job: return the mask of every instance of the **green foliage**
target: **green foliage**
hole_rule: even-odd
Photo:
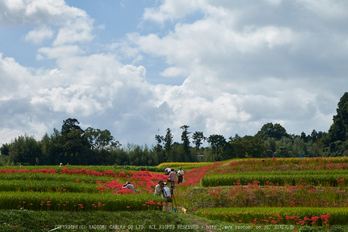
[[[183,159],[178,159],[178,161],[183,161],[190,162],[194,161],[193,158],[190,153],[190,147],[189,134],[192,132],[188,132],[188,130],[189,126],[185,125],[184,125],[180,127],[183,131],[181,136],[183,151]]]
[[[266,123],[261,129],[255,136],[264,140],[268,138],[272,138],[276,140],[280,140],[281,139],[284,137],[288,137],[289,136],[286,131],[284,127],[277,123],[273,125],[273,123]]]
[[[4,156],[8,156],[9,154],[10,149],[8,144],[6,143],[7,144],[2,144],[2,146],[0,148],[0,154]]]
[[[295,186],[288,185],[283,186],[271,185],[262,186],[257,184],[249,184],[247,185],[221,186],[215,187],[203,187],[190,189],[187,193],[187,200],[189,207],[197,209],[209,207],[290,207],[346,207],[348,204],[348,194],[343,190],[347,187],[341,185],[340,188],[328,186],[314,186],[310,185],[306,186],[301,185]]]
[[[207,140],[211,145],[212,151],[212,162],[221,160],[221,155],[222,149],[226,144],[227,143],[226,140],[223,135],[222,135],[212,134],[214,135],[210,135]]]
[[[171,128],[167,128],[167,130],[166,134],[164,138],[165,146],[164,144],[165,152],[165,159],[163,160],[168,161],[173,161],[172,153],[171,150],[172,152],[173,140],[173,135],[170,129]]]
[[[31,180],[30,182],[26,180],[16,180],[10,179],[12,180],[0,180],[0,189],[5,192],[12,191],[19,191],[23,192],[27,191],[40,192],[77,192],[94,193],[98,193],[99,191],[98,187],[95,182],[91,184],[90,182],[79,182],[75,181],[67,182],[66,180],[62,181],[51,181],[47,182],[36,180],[35,181]]]
[[[249,158],[253,157],[256,158],[260,158],[265,156],[265,146],[263,141],[259,138],[251,136],[245,136],[244,138],[231,140],[229,143],[233,151],[232,152],[232,157],[227,157],[229,156],[225,155],[226,158]]]
[[[299,171],[261,172],[243,173],[223,174],[207,175],[203,177],[201,181],[201,185],[205,187],[222,186],[228,186],[235,185],[238,183],[245,185],[258,181],[260,185],[265,185],[269,183],[277,184],[282,185],[301,185],[305,184],[316,185],[325,185],[338,186],[338,179],[347,178],[348,170],[330,170],[326,171],[320,170],[322,171]]]
[[[80,211],[76,212],[64,211],[41,211],[19,210],[14,210],[8,211],[0,210],[1,231],[6,232],[10,232],[14,231],[21,232],[34,232],[43,231],[41,232],[56,231],[125,231],[129,229],[131,231],[151,231],[151,226],[157,226],[155,231],[168,232],[168,228],[160,228],[159,225],[170,224],[176,228],[180,225],[195,225],[195,223],[187,219],[184,215],[176,213],[164,213],[160,211],[138,211],[112,212],[98,211],[92,212]],[[96,225],[100,225],[100,229],[95,228]],[[133,225],[133,230],[127,227]],[[198,232],[204,231],[203,229],[199,228]],[[77,226],[75,227],[69,227],[67,226]],[[105,229],[101,228],[105,225]],[[60,229],[54,229],[60,227]]]
[[[0,209],[19,209],[21,208],[31,210],[63,211],[127,211],[150,210],[161,210],[163,205],[163,199],[152,194],[139,194],[123,195],[105,194],[96,193],[98,194],[88,193],[75,193],[39,192],[0,192]],[[150,201],[154,204],[148,202]]]
[[[330,152],[334,153],[336,155],[342,155],[346,149],[345,144],[348,138],[348,92],[346,92],[341,98],[338,104],[337,113],[333,118],[333,123],[330,128],[328,133],[325,137],[324,140],[325,146],[329,148]]]
[[[29,136],[25,134],[24,136],[18,136],[20,137],[14,139],[13,142],[8,145],[10,161],[14,163],[20,163],[28,165],[32,165],[39,164],[39,160],[41,159],[41,150],[38,143],[33,136]]]
[[[348,225],[348,209],[344,208],[311,208],[297,207],[285,208],[260,207],[254,208],[250,208],[205,208],[197,210],[196,214],[209,219],[233,222],[254,223],[274,224],[275,220],[279,224],[294,224],[299,223],[303,225],[314,225],[318,226],[335,225]],[[314,217],[320,217],[318,218],[312,218]],[[315,224],[312,224],[313,220]]]
[[[61,175],[55,174],[55,175],[39,173],[9,173],[7,174],[0,174],[2,180],[28,180],[49,181],[65,181],[65,182],[69,181],[73,182],[77,180],[80,182],[84,181],[85,182],[91,182],[95,183],[97,181],[104,181],[102,182],[110,181],[114,179],[114,177],[107,176],[103,176],[81,175],[77,175],[73,174],[65,175]]]

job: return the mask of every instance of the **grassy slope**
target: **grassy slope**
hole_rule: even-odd
[[[114,231],[117,229],[131,229],[127,226],[133,226],[133,229],[137,231],[155,231],[150,229],[152,225],[156,225],[156,231],[168,231],[168,228],[160,229],[160,225],[172,225],[176,227],[179,225],[191,225],[195,223],[187,219],[182,214],[176,213],[165,213],[161,211],[145,211],[123,212],[104,212],[100,211],[96,212],[60,212],[48,211],[8,210],[0,210],[0,223],[1,221],[0,231],[19,231],[23,232],[38,231],[49,231],[54,229],[61,224],[61,229],[57,229],[53,231]]]
[[[348,227],[339,226],[335,226],[328,228],[316,228],[282,225],[282,227],[273,227],[269,225],[265,226],[251,226],[247,224],[234,223],[229,223],[209,220],[190,214],[173,213],[168,213],[161,211],[146,211],[124,212],[66,212],[15,210],[11,211],[0,210],[0,220],[1,224],[0,229],[1,232],[13,231],[22,232],[36,232],[40,231],[45,232],[53,231],[58,232],[85,231],[170,231],[207,231],[211,232],[216,231],[250,231],[255,232],[266,231],[300,231],[310,231],[323,232],[331,231],[335,232],[348,231]],[[55,229],[60,226],[60,229]]]

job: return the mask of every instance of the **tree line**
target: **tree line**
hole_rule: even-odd
[[[333,123],[328,132],[324,132],[313,130],[311,134],[306,135],[303,131],[300,135],[288,134],[283,126],[277,123],[267,123],[253,136],[248,135],[241,137],[237,134],[226,139],[223,135],[215,134],[206,136],[200,131],[191,132],[188,125],[181,126],[182,131],[180,143],[174,141],[171,129],[167,127],[165,135],[155,135],[156,144],[150,148],[146,145],[142,146],[131,144],[124,146],[114,139],[109,130],[102,130],[89,127],[85,130],[80,127],[78,119],[72,118],[65,119],[60,131],[54,128],[51,135],[45,134],[39,142],[33,136],[25,135],[17,137],[8,144],[3,144],[0,150],[0,165],[18,164],[27,165],[56,165],[60,163],[76,165],[124,165],[153,166],[163,162],[185,162],[218,161],[235,158],[293,157],[342,156],[348,155],[348,91],[341,98],[338,104],[337,113],[333,118]],[[201,146],[208,143],[208,146]]]

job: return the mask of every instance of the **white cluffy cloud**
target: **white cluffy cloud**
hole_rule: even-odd
[[[342,0],[298,1],[266,0],[262,1],[166,0],[157,2],[154,7],[144,8],[139,27],[119,38],[110,37],[95,41],[99,36],[93,24],[109,17],[90,18],[89,11],[70,6],[64,0],[3,0],[0,9],[0,28],[27,28],[20,36],[27,45],[35,43],[36,67],[27,67],[20,62],[20,57],[9,57],[4,51],[0,58],[0,106],[1,112],[0,143],[7,142],[15,135],[27,133],[33,134],[39,139],[45,132],[50,133],[53,127],[59,128],[65,118],[76,118],[85,126],[110,130],[114,137],[124,143],[153,144],[155,134],[164,134],[166,128],[171,128],[175,135],[175,140],[180,141],[180,126],[189,125],[191,131],[203,131],[206,135],[221,134],[227,138],[236,135],[254,135],[266,122],[281,123],[289,133],[299,134],[303,131],[310,134],[313,129],[328,131],[338,101],[346,90],[348,49],[346,25],[348,4]],[[104,26],[105,37],[114,30]],[[169,79],[176,84],[166,84]],[[123,7],[127,8],[127,2],[123,2]],[[157,76],[156,83],[150,83]]]
[[[35,29],[31,31],[26,35],[25,39],[26,41],[30,41],[36,44],[40,44],[43,40],[50,39],[53,37],[54,33],[52,29],[46,26],[42,26],[42,27]]]

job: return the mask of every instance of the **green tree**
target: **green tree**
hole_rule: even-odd
[[[167,159],[164,161],[174,161],[172,155],[173,138],[173,135],[170,129],[171,128],[167,128],[167,130],[166,134],[164,138],[165,146],[164,145],[165,149],[165,157],[166,155],[165,159]]]
[[[266,153],[265,154],[266,149],[265,144],[263,140],[257,137],[253,136],[244,136],[243,138],[239,139],[232,140],[229,142],[232,147],[231,149],[233,150],[234,156],[236,158],[253,158],[251,157],[258,158],[265,157]]]
[[[226,144],[226,140],[223,135],[220,135],[214,134],[209,136],[207,141],[211,144],[212,152],[212,161],[216,161],[221,160],[221,155],[218,154],[222,152],[221,148],[222,149]]]
[[[63,139],[61,134],[60,131],[55,128],[53,129],[53,133],[51,134],[49,143],[47,149],[46,147],[48,154],[48,164],[53,165],[57,165],[60,163],[65,163],[63,164],[69,163],[68,157],[65,157],[64,153],[63,144]]]
[[[311,136],[312,142],[316,142],[318,140],[316,139],[320,139],[318,137],[319,135],[317,131],[315,130],[313,130],[311,134]]]
[[[193,142],[195,145],[195,154],[196,158],[198,157],[198,153],[203,142],[204,141],[207,139],[204,135],[203,132],[199,132],[197,131],[195,132],[194,132],[192,136]]]
[[[273,125],[273,123],[266,123],[261,129],[255,136],[264,140],[265,140],[268,138],[273,138],[277,140],[283,139],[281,138],[283,137],[289,137],[284,127],[277,123]]]
[[[78,125],[79,123],[77,119],[68,118],[68,119],[63,121],[61,132],[62,140],[61,140],[65,158],[71,164],[87,164],[91,161],[90,157],[91,153],[89,152],[90,148],[90,144],[84,135],[84,131]]]
[[[342,155],[346,149],[346,145],[348,137],[348,92],[345,92],[343,96],[341,98],[338,104],[338,108],[336,110],[337,114],[333,117],[333,123],[330,128],[329,131],[325,137],[323,143],[324,141],[325,146],[329,148],[330,155],[334,156],[338,155]]]
[[[120,143],[117,141],[115,141],[109,130],[105,129],[106,130],[95,129],[88,127],[84,132],[84,136],[87,140],[91,149],[96,150],[109,150],[112,148],[120,146]]]
[[[164,162],[165,157],[164,154],[162,143],[164,141],[164,137],[159,135],[155,135],[155,140],[156,138],[157,143],[154,149],[155,149],[155,152],[157,156],[157,162],[160,163]]]
[[[19,163],[29,165],[38,165],[42,163],[40,163],[41,157],[41,151],[40,147],[38,143],[34,138],[33,136],[29,136],[25,134],[24,136],[20,136],[12,141],[9,147],[9,152],[10,160],[14,163]]]
[[[7,143],[6,144],[2,144],[1,148],[0,149],[0,154],[3,155],[8,156],[9,155],[10,147]]]
[[[50,157],[49,149],[50,145],[50,138],[48,134],[46,132],[45,134],[39,143],[41,148],[42,158],[42,164],[49,165],[51,165],[49,161]]]
[[[185,125],[184,125],[179,128],[183,130],[181,137],[181,139],[183,143],[183,150],[184,160],[177,160],[180,162],[186,161],[191,162],[193,161],[191,157],[190,151],[190,147],[189,134],[192,132],[188,132],[188,130],[189,126]]]

